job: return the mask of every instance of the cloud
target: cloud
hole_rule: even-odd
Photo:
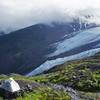
[[[73,18],[79,18],[83,20],[84,21],[93,22],[99,24],[100,22],[100,0],[0,0],[0,30],[6,31],[10,32],[9,31],[15,30],[29,26],[34,24],[41,23],[50,23],[54,21],[61,22],[72,21]],[[92,17],[88,19],[87,19],[83,16],[87,16],[88,15],[92,15]]]

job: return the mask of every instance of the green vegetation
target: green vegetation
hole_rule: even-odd
[[[67,92],[62,89],[55,89],[55,88],[50,86],[46,84],[44,84],[37,82],[36,81],[34,77],[27,77],[15,74],[13,74],[8,76],[2,75],[1,74],[0,79],[1,81],[10,78],[8,77],[13,77],[16,81],[20,81],[18,82],[22,84],[21,85],[29,84],[33,84],[34,85],[33,88],[32,92],[24,92],[24,95],[17,98],[15,99],[18,100],[71,100],[71,98],[68,94]],[[1,97],[0,100],[3,100]]]
[[[57,90],[52,87],[48,86],[47,83],[58,84],[65,86],[67,86],[71,87],[76,90],[79,91],[80,96],[82,99],[83,100],[100,100],[100,97],[98,93],[100,93],[100,54],[97,54],[96,56],[81,60],[69,62],[62,65],[56,67],[48,71],[47,74],[37,75],[39,76],[27,77],[23,76],[14,74],[8,76],[2,75],[0,76],[0,80],[4,80],[10,78],[8,77],[12,77],[16,80],[27,81],[29,83],[35,82],[36,83],[40,84],[40,86],[33,89],[33,92],[29,93],[25,93],[23,97],[20,97],[16,99],[19,100],[31,100],[31,98],[34,98],[34,100],[71,100],[71,97],[63,90]],[[42,83],[44,84],[46,85],[42,85]]]
[[[48,71],[52,73],[47,74],[39,75],[41,76],[30,77],[29,80],[41,83],[45,83],[50,82],[56,84],[61,84],[65,86],[69,86],[78,90],[85,91],[96,92],[100,91],[100,70],[99,65],[100,67],[99,59],[94,58],[90,58],[88,59],[77,61],[70,62],[66,64],[64,64],[62,65],[57,67],[57,68],[50,71]]]
[[[88,92],[79,92],[80,97],[81,99],[79,100],[100,100],[100,95],[98,93]]]
[[[42,87],[35,88],[32,93],[25,93],[23,97],[20,97],[16,99],[19,100],[71,100],[71,99],[70,95],[69,97],[67,93],[62,90],[63,91],[60,90],[58,91],[46,86],[42,86]]]
[[[85,59],[77,61],[75,61],[63,64],[64,65],[59,66],[54,69],[53,69],[48,72],[52,72],[50,73],[45,75],[39,76],[34,77],[33,79],[39,82],[51,82],[55,84],[61,84],[65,86],[69,86],[78,90],[85,91],[97,92],[99,91],[100,93],[100,55],[98,54],[94,57],[92,57]]]

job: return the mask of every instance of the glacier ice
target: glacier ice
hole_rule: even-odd
[[[58,58],[54,60],[49,60],[44,63],[31,72],[26,75],[26,76],[30,76],[39,74],[52,68],[56,66],[57,65],[59,65],[65,63],[65,62],[77,59],[81,59],[87,57],[92,56],[97,53],[100,52],[100,48],[95,48],[97,49],[93,49],[82,52],[74,55],[62,58]]]
[[[72,37],[68,39],[66,39],[60,42],[56,43],[56,50],[52,53],[47,56],[50,57],[56,56],[71,50],[78,47],[85,45],[89,43],[96,42],[94,41],[100,40],[100,27],[95,27],[97,28],[93,28],[82,31],[77,32],[75,33],[77,34]]]

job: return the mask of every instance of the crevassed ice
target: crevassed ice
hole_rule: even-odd
[[[47,56],[51,57],[56,56],[60,54],[64,53],[70,50],[83,45],[94,42],[98,40],[100,40],[100,27],[95,27],[97,28],[88,29],[83,31],[77,32],[79,33],[74,36],[68,39],[66,39],[63,41],[56,43],[56,50],[52,53]]]
[[[77,59],[80,59],[91,56],[99,52],[100,52],[100,48],[95,48],[97,49],[92,49],[87,51],[83,51],[85,52],[80,53],[70,56],[62,58],[58,58],[54,60],[51,60],[47,61],[38,67],[34,70],[25,76],[30,76],[39,74],[52,68],[56,66],[57,65],[59,65],[65,63],[65,62]]]

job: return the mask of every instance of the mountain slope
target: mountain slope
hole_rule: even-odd
[[[0,73],[4,73],[6,74],[11,73],[20,73],[22,74],[27,72],[27,70],[29,71],[34,66],[38,66],[38,65],[43,63],[46,59],[44,56],[49,53],[52,49],[50,49],[48,46],[53,43],[59,40],[60,38],[61,37],[66,34],[67,30],[65,27],[67,26],[65,25],[61,25],[51,26],[40,24],[38,24],[18,31],[10,33],[11,34],[5,35],[0,37],[0,69]],[[8,70],[5,72],[5,67]],[[48,51],[48,47],[49,49]]]
[[[62,58],[58,58],[54,60],[47,61],[43,64],[38,67],[34,70],[28,74],[27,75],[27,76],[31,76],[39,74],[44,72],[45,71],[46,71],[57,66],[58,65],[60,65],[66,62],[71,61],[77,59],[81,59],[92,56],[97,53],[100,52],[100,48],[99,48],[97,49],[96,49],[85,51],[81,53],[74,55]]]
[[[75,36],[76,36],[76,31],[78,35],[79,31],[95,27],[98,27],[94,24],[91,24],[91,25],[84,23],[82,23],[80,24],[79,20],[74,20],[73,22],[67,23],[54,23],[51,25],[49,25],[39,24],[16,31],[6,35],[0,36],[0,73],[7,74],[11,73],[15,73],[26,74],[30,72],[48,60],[53,60],[59,58],[66,57],[80,52],[81,48],[84,51],[88,49],[89,48],[85,45],[84,50],[83,47],[80,47],[80,50],[74,47],[75,51],[71,50],[68,52],[67,51],[63,54],[60,54],[54,57],[50,57],[47,55],[53,54],[51,53],[56,52],[55,43],[60,43],[64,41],[66,40],[64,39],[69,39]],[[90,49],[93,48],[92,46]],[[6,72],[5,70],[6,67]]]
[[[65,63],[61,65],[57,66],[46,72],[44,73],[47,73],[47,76],[46,77],[50,80],[48,81],[52,82],[65,85],[66,86],[70,86],[77,89],[84,91],[100,91],[100,53],[99,53],[94,56],[85,58],[81,60],[77,60]],[[48,74],[49,72],[51,74]]]
[[[1,92],[0,90],[0,100],[4,100],[4,98],[7,100],[13,100],[11,99],[18,100],[32,100],[30,99],[39,100],[47,100],[49,97],[49,100],[52,100],[52,98],[56,99],[71,100],[71,98],[68,93],[61,89],[56,89],[46,84],[41,83],[33,81],[29,81],[31,80],[27,78],[26,80],[26,77],[18,75],[14,75],[14,74],[10,76],[5,76],[4,78],[1,74],[0,78],[0,82],[4,80],[6,78],[10,77],[14,77],[19,85],[20,85],[20,88],[23,89],[23,88],[25,89],[27,85],[32,86],[32,90],[30,91],[24,90],[22,95],[16,97],[16,98],[13,96],[7,94],[4,96]],[[2,76],[2,80],[1,78]]]
[[[49,60],[45,62],[34,70],[27,75],[35,75],[43,72],[44,71],[49,70],[51,68],[56,66],[57,65],[63,64],[64,62],[73,60],[78,59],[82,59],[82,58],[94,55],[96,53],[100,52],[100,27],[95,27],[97,28],[93,28],[84,30],[77,32],[75,32],[71,33],[75,35],[73,35],[69,38],[65,38],[64,40],[60,41],[59,42],[55,44],[53,48],[55,48],[53,53],[50,54],[46,57],[50,57],[50,59]]]
[[[25,94],[25,98],[27,98],[29,100],[30,96],[31,95],[35,100],[35,97],[41,100],[39,97],[41,96],[41,98],[47,97],[52,98],[52,96],[63,99],[66,98],[69,100],[71,99],[70,97],[70,96],[72,97],[74,98],[71,100],[100,100],[100,53],[99,53],[95,55],[94,56],[85,58],[86,59],[72,61],[65,63],[61,65],[57,66],[54,68],[50,70],[49,70],[43,74],[35,76],[29,77],[22,76],[13,74],[9,76],[2,75],[0,76],[0,80],[3,80],[9,78],[7,77],[12,77],[18,81],[21,81],[21,83],[25,82],[26,83],[34,83],[33,87],[38,85],[38,87],[35,87],[33,91],[33,93],[27,93]],[[22,99],[21,97],[17,100],[21,100]],[[51,91],[52,89],[52,93]],[[50,93],[50,97],[49,95]],[[67,95],[71,95],[69,96]],[[51,98],[50,100],[52,100]],[[76,90],[73,90],[74,89]],[[47,95],[44,95],[45,94]]]

